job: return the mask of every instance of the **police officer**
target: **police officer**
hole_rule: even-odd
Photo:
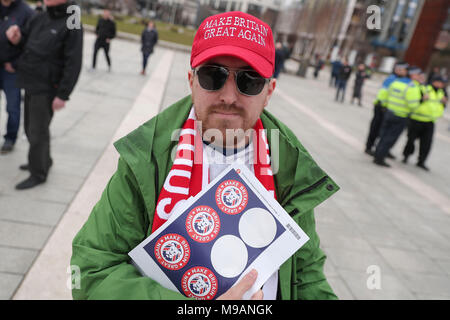
[[[405,127],[409,116],[412,110],[416,109],[420,104],[421,96],[419,79],[420,80],[421,69],[417,67],[410,67],[408,70],[409,76],[412,81],[408,83],[397,78],[388,88],[388,95],[386,105],[387,110],[384,115],[380,133],[380,139],[375,152],[374,163],[381,166],[390,167],[388,163],[385,162],[385,158],[395,143]]]
[[[394,67],[394,72],[385,79],[382,85],[382,88],[378,91],[376,99],[374,102],[374,112],[373,117],[370,124],[368,137],[366,142],[366,146],[365,153],[374,156],[373,146],[374,146],[376,141],[379,136],[384,114],[386,110],[386,106],[388,94],[388,89],[394,80],[398,80],[407,83],[411,81],[407,76],[408,72],[408,64],[405,62],[398,62]],[[387,156],[389,158],[394,158],[389,152]]]
[[[443,89],[445,85],[445,80],[439,76],[435,77],[431,79],[431,84],[422,86],[422,93],[423,95],[422,102],[418,108],[413,111],[410,117],[410,121],[408,127],[408,140],[403,152],[404,157],[402,162],[407,163],[409,156],[414,153],[414,143],[417,138],[420,142],[419,156],[418,159],[417,166],[429,172],[429,168],[425,166],[425,162],[429,154],[431,148],[435,124],[434,124],[437,119],[442,116],[448,98],[446,97]],[[425,80],[424,74],[422,79]]]

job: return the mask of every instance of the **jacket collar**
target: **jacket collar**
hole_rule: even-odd
[[[289,129],[267,111],[265,110],[261,116],[264,128],[268,131],[267,137],[269,142],[277,196],[278,200],[283,207],[287,207],[287,211],[293,215],[302,213],[315,207],[339,189],[339,188],[315,162]],[[178,142],[178,137],[175,133],[182,127],[190,111],[192,104],[191,96],[187,96],[168,108],[116,143],[116,147],[122,154],[121,150],[130,150],[129,144],[133,144],[134,158],[145,159],[146,163],[150,163],[152,158],[156,161],[159,171],[163,170],[161,178],[167,175],[172,165],[171,154]],[[308,201],[295,201],[295,205],[289,205],[296,197]],[[164,181],[158,181],[161,186]],[[273,155],[278,152],[279,157]],[[137,163],[137,159],[130,160]]]

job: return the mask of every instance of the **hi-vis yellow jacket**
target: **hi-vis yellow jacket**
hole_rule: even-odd
[[[396,79],[388,88],[388,96],[387,100],[386,107],[393,112],[396,116],[404,118],[408,117],[413,110],[417,109],[420,105],[421,100],[422,96],[421,92],[420,85],[417,81],[412,81],[408,83],[403,82]]]
[[[442,102],[442,100],[445,95],[444,90],[440,89],[436,90],[430,85],[426,85],[428,86],[423,86],[423,90],[424,94],[428,95],[428,99],[421,103],[419,107],[413,111],[411,115],[411,119],[422,122],[435,122],[438,118],[442,116],[444,111],[444,105]]]

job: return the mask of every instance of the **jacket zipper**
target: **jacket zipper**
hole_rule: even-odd
[[[325,182],[328,177],[329,176],[325,176],[313,184],[306,188],[296,193],[288,199],[285,203],[289,202],[292,199],[308,192],[316,188]],[[296,208],[289,214],[293,215],[299,212],[300,211]]]

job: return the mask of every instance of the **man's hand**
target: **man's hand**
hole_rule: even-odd
[[[110,43],[110,39],[108,37],[106,40],[106,43]]]
[[[52,103],[52,107],[53,111],[58,111],[65,107],[65,101],[57,97],[55,97]]]
[[[15,73],[16,71],[13,67],[11,63],[10,62],[6,62],[4,65],[5,70],[9,73]]]
[[[243,295],[252,287],[257,278],[257,271],[254,269],[246,275],[235,285],[219,297],[218,296],[217,300],[242,300]],[[251,300],[263,300],[263,293],[261,289],[251,296]]]
[[[448,102],[448,98],[444,96],[441,100],[442,103],[445,104]]]
[[[6,36],[11,43],[15,45],[16,45],[20,42],[21,38],[21,34],[20,29],[17,25],[13,25],[9,27],[6,32]]]

